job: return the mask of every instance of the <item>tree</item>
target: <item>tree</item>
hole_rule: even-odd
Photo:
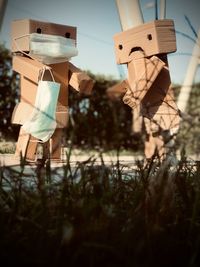
[[[68,138],[73,137],[73,143],[79,147],[83,146],[92,148],[99,147],[106,149],[132,148],[136,150],[141,149],[142,143],[142,139],[135,142],[132,135],[132,115],[130,107],[123,103],[122,99],[111,101],[107,95],[106,90],[113,85],[120,82],[111,78],[100,75],[95,75],[89,74],[96,82],[91,96],[85,96],[78,93],[70,92],[69,96],[70,116],[70,121],[67,133]]]
[[[6,139],[12,139],[16,137],[18,131],[18,127],[13,127],[11,124],[11,118],[14,107],[16,104],[19,98],[19,79],[17,74],[12,71],[12,57],[10,51],[2,44],[0,44],[0,119],[1,117],[0,124],[0,137]]]

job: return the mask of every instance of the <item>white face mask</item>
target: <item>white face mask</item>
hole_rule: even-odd
[[[23,125],[22,128],[27,132],[36,138],[37,138],[45,142],[49,140],[53,134],[57,125],[55,116],[58,97],[60,88],[60,84],[56,82],[55,81],[52,73],[50,69],[48,69],[52,75],[53,81],[43,81],[43,76],[46,69],[44,69],[43,72],[41,79],[38,84],[36,98],[33,111],[32,112]]]
[[[30,56],[31,56],[35,58],[39,61],[45,64],[52,64],[67,61],[72,57],[76,56],[78,53],[78,51],[76,47],[75,40],[67,38],[60,36],[44,34],[43,34],[34,33],[30,34]]]

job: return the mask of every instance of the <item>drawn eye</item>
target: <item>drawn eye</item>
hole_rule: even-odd
[[[66,32],[65,35],[66,38],[70,38],[70,33],[68,32]]]
[[[150,34],[148,34],[147,37],[148,40],[152,40],[152,35]]]
[[[41,34],[40,33],[42,32],[41,28],[37,28],[37,33]]]
[[[123,49],[123,45],[120,44],[118,47],[121,51]]]

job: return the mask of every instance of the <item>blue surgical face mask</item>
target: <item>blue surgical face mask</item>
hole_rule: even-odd
[[[41,140],[45,142],[49,140],[53,134],[56,128],[57,123],[56,122],[56,109],[59,92],[60,88],[60,84],[55,81],[51,69],[44,68],[41,79],[38,84],[36,98],[33,111],[32,112],[25,122],[22,127],[26,132],[30,134],[36,138]],[[44,71],[50,71],[53,81],[44,81],[43,79]]]
[[[21,36],[14,39],[15,44],[17,48],[21,53],[26,55],[45,64],[51,64],[69,61],[70,59],[78,54],[78,51],[76,45],[75,40],[68,38],[67,38],[60,36],[44,34],[32,33],[25,35]],[[26,52],[21,49],[19,44],[18,43],[18,39],[22,39],[28,36],[29,38],[29,53]]]
[[[45,64],[52,64],[67,61],[78,54],[78,49],[77,51],[75,40],[59,36],[53,35],[43,34],[34,33],[30,34],[30,56],[31,56],[35,58],[39,61]]]

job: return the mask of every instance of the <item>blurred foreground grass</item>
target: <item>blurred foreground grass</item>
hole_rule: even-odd
[[[58,175],[59,170],[51,167],[50,162],[44,166],[38,165],[35,169],[34,174],[27,174],[23,162],[18,170],[4,167],[0,168],[0,257],[2,266],[93,266],[110,267],[125,266],[152,267],[187,266],[196,267],[200,264],[200,162],[188,163],[184,157],[174,165],[167,161],[160,164],[155,160],[145,165],[139,160],[133,168],[127,168],[118,162],[107,167],[100,154],[101,163],[97,165],[94,158],[89,159],[85,162],[77,162],[74,166],[70,165],[70,152],[66,163],[62,170],[62,175]]]
[[[15,151],[15,142],[11,142],[10,140],[10,142],[6,141],[0,141],[0,154],[8,154],[6,153],[11,154],[13,154]]]

